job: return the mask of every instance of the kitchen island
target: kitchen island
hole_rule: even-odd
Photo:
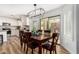
[[[3,37],[1,38],[0,39],[1,40],[4,42],[8,41],[7,40],[7,31],[6,30],[2,30],[1,32],[0,30],[0,35]]]

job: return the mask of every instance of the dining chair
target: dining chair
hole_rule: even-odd
[[[23,31],[20,30],[19,33],[20,43],[22,49],[23,46]]]
[[[52,42],[50,44],[49,42],[42,45],[43,51],[43,53],[45,48],[46,50],[46,54],[48,50],[49,52],[50,50],[50,54],[51,54],[53,50],[53,53],[57,54],[55,53],[57,53],[56,48],[57,43],[58,41],[59,33],[53,33],[52,36]]]
[[[23,38],[24,36],[23,40],[24,44],[24,51],[26,48],[26,53],[28,53],[28,48],[31,48],[32,50],[32,55],[34,52],[33,51],[37,46],[38,48],[38,44],[36,42],[32,41],[31,37],[32,33],[30,32],[24,32]],[[27,45],[27,49],[26,47]]]

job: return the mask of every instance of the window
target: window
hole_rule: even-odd
[[[52,31],[56,30],[55,31],[57,30],[59,33],[60,27],[59,29],[60,25],[60,16],[55,16],[57,17],[53,17],[49,18],[48,29]]]
[[[41,30],[47,30],[48,28],[48,18],[43,18],[45,19],[41,19]]]
[[[49,30],[54,31],[55,30],[59,31],[60,30],[59,26],[60,28],[60,16],[54,16],[56,17],[52,16],[54,17],[50,17],[42,19],[41,20],[41,30]]]

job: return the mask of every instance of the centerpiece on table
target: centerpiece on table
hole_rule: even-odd
[[[36,35],[36,29],[33,25],[32,34],[32,35]]]

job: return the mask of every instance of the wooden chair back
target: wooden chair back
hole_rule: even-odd
[[[54,47],[56,47],[58,41],[59,35],[59,33],[53,33],[52,36],[52,41],[51,48]]]
[[[23,39],[24,42],[27,43],[28,43],[28,42],[30,39],[32,34],[30,33],[32,32],[24,32]]]
[[[23,38],[23,31],[19,31],[19,35],[21,42]]]

